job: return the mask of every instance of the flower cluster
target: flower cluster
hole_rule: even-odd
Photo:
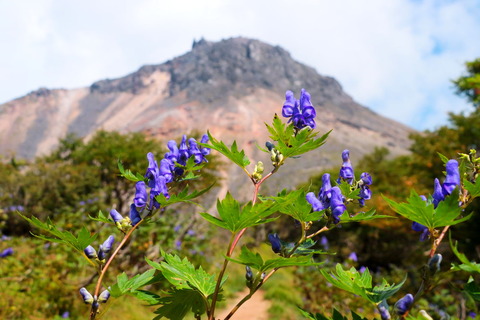
[[[344,202],[344,198],[339,187],[331,187],[330,179],[330,175],[326,172],[322,177],[322,186],[318,195],[318,197],[312,192],[307,193],[306,197],[307,201],[311,204],[314,211],[320,211],[330,209],[335,224],[340,221],[340,217],[346,209]]]
[[[450,195],[456,187],[460,185],[460,177],[458,161],[454,159],[450,159],[446,164],[446,177],[444,183],[440,185],[439,179],[435,177],[434,184],[434,190],[431,202],[434,206],[435,209],[440,202],[444,200],[446,196]],[[427,227],[417,222],[412,222],[412,230],[422,233],[420,237],[420,241],[426,240],[430,234],[430,233]],[[428,203],[428,199],[423,195],[419,197],[421,197],[424,201]]]
[[[115,236],[111,235],[104,242],[104,243],[99,246],[99,250],[97,255],[96,250],[90,245],[85,248],[84,251],[85,255],[90,259],[95,259],[102,264],[105,263],[105,259],[107,255],[111,250],[114,242],[114,237]]]
[[[313,130],[316,126],[315,120],[316,112],[311,102],[311,98],[309,93],[304,89],[302,89],[300,95],[300,99],[298,100],[295,99],[293,92],[289,91],[286,92],[286,100],[283,106],[282,110],[282,114],[284,117],[289,118],[288,122],[293,122],[294,126],[298,130],[308,126]]]
[[[334,224],[339,223],[340,217],[346,209],[346,205],[347,199],[343,196],[339,186],[331,187],[330,174],[326,173],[322,177],[322,184],[318,196],[317,196],[312,192],[307,193],[306,197],[307,201],[311,204],[314,211],[320,211],[330,209]],[[349,150],[344,150],[342,153],[342,157],[343,163],[339,173],[339,177],[336,182],[339,184],[344,181],[354,186],[355,189],[360,189],[358,201],[360,206],[364,206],[365,200],[369,200],[371,197],[371,192],[369,188],[372,183],[372,177],[366,172],[362,173],[359,181],[355,183],[354,171],[349,158]]]

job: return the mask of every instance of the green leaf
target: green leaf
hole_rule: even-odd
[[[457,243],[453,244],[452,240],[450,235],[450,246],[452,250],[452,251],[455,255],[462,263],[463,264],[457,265],[452,263],[452,265],[451,269],[455,271],[461,271],[459,270],[465,271],[471,273],[475,272],[480,273],[480,264],[473,262],[469,261],[469,260],[465,255],[465,254],[459,252],[457,248]]]
[[[150,269],[145,272],[141,274],[138,274],[129,279],[125,272],[117,276],[117,283],[112,286],[111,287],[110,293],[113,297],[117,297],[121,296],[125,294],[140,295],[140,293],[134,294],[135,291],[149,283],[155,278],[155,269]]]
[[[241,253],[237,259],[227,257],[228,260],[244,265],[247,265],[261,272],[266,272],[270,270],[275,269],[292,266],[312,266],[324,264],[323,263],[313,262],[312,255],[293,257],[288,258],[280,257],[264,261],[260,255],[260,254],[251,252],[246,246],[242,246]]]
[[[120,176],[121,176],[131,181],[136,182],[140,181],[144,181],[146,180],[143,175],[142,175],[138,173],[134,174],[131,170],[127,169],[124,169],[123,165],[120,159],[118,161],[118,167],[120,172]]]
[[[408,219],[419,223],[425,226],[430,230],[435,228],[458,224],[459,223],[469,219],[472,215],[458,219],[462,212],[462,208],[458,204],[458,189],[455,189],[453,193],[445,198],[445,200],[439,203],[435,210],[432,203],[425,202],[413,189],[406,203],[398,203],[393,200],[383,197],[394,211]]]
[[[377,212],[373,208],[366,212],[360,212],[354,215],[350,216],[346,210],[340,217],[340,221],[343,223],[354,222],[366,221],[383,218],[396,218],[391,216],[385,215],[376,215],[375,213]]]
[[[146,302],[151,305],[157,304],[161,301],[161,297],[155,293],[143,290],[135,290],[130,293],[131,295],[136,297],[138,299]]]
[[[360,189],[355,187],[351,185],[347,182],[342,180],[340,184],[338,184],[338,188],[339,187],[341,191],[343,196],[348,200],[348,199],[353,200],[359,199],[359,197]]]
[[[209,143],[198,143],[199,145],[215,150],[219,152],[243,169],[250,164],[250,160],[248,158],[245,154],[244,150],[239,151],[235,140],[230,148],[226,146],[223,142],[216,139],[208,132],[207,132],[209,139]]]
[[[306,199],[306,195],[305,191],[301,190],[296,190],[288,193],[284,190],[276,197],[271,197],[279,206],[278,211],[282,212],[281,213],[289,215],[295,219],[302,222],[316,221],[321,219],[324,214],[324,211],[312,212],[312,207]]]
[[[348,320],[348,317],[343,315],[335,309],[333,309],[332,318],[329,318],[323,315],[318,313],[314,314],[304,310],[300,308],[298,308],[301,314],[307,318],[305,319],[316,320]],[[352,315],[352,320],[369,320],[366,318],[364,318],[355,313],[356,312],[351,311]]]
[[[214,292],[216,283],[214,275],[210,275],[200,267],[197,270],[185,257],[183,260],[179,257],[175,255],[166,253],[162,251],[161,253],[165,260],[159,263],[153,262],[147,259],[147,262],[153,267],[161,271],[163,275],[177,290],[188,289],[193,289],[198,291],[206,298]]]
[[[464,178],[463,184],[464,182],[464,187],[468,192],[470,195],[472,199],[480,196],[480,178],[477,178],[475,182],[476,183],[471,183],[471,182],[465,179]]]
[[[113,220],[109,219],[107,216],[106,217],[100,209],[97,216],[98,217],[93,217],[89,215],[89,217],[91,220],[98,221],[105,223],[114,224]]]
[[[180,192],[176,194],[171,194],[169,198],[168,199],[162,194],[159,195],[155,197],[155,198],[162,208],[173,204],[183,202],[197,205],[199,205],[191,200],[194,199],[202,195],[211,189],[214,185],[214,183],[206,188],[203,189],[199,191],[194,191],[190,194],[188,186],[185,188]]]
[[[203,218],[215,225],[225,229],[229,230],[233,233],[237,232],[245,228],[262,224],[275,220],[276,218],[267,219],[267,217],[276,212],[278,208],[278,204],[270,200],[265,201],[254,205],[250,202],[245,205],[246,206],[241,207],[238,201],[233,198],[229,192],[223,200],[217,200],[217,209],[219,216],[219,218],[213,216],[207,213],[200,213]]]
[[[155,311],[154,313],[159,315],[153,319],[155,320],[166,318],[172,320],[182,320],[191,312],[195,315],[201,315],[206,312],[205,301],[201,294],[197,291],[189,289],[182,289],[170,291],[168,297],[161,298],[159,302],[162,306]]]
[[[406,280],[406,275],[402,282],[397,285],[389,285],[386,280],[383,280],[381,285],[373,287],[372,284],[372,277],[367,269],[362,273],[358,272],[353,266],[350,270],[343,270],[341,264],[336,264],[336,273],[331,273],[331,274],[324,270],[320,270],[323,276],[331,283],[337,287],[344,290],[362,297],[367,300],[375,304],[379,304],[382,300],[387,299],[395,294],[399,290]]]
[[[97,238],[97,234],[91,235],[89,231],[84,227],[82,227],[77,238],[71,233],[67,231],[63,231],[59,230],[57,226],[53,224],[51,220],[47,218],[47,222],[45,223],[41,221],[37,218],[33,216],[29,218],[19,213],[18,214],[34,226],[49,233],[55,237],[48,237],[41,235],[37,235],[32,233],[32,235],[43,240],[52,242],[63,243],[82,253],[85,248],[93,242]]]
[[[437,154],[444,164],[446,164],[449,160],[446,156],[442,154],[437,152]]]
[[[464,290],[470,297],[476,301],[480,301],[480,287],[472,280],[474,279],[470,279],[468,283],[465,285]]]
[[[266,125],[271,139],[277,142],[276,149],[282,153],[285,159],[291,157],[298,156],[312,150],[316,149],[324,144],[331,131],[328,132],[319,138],[315,137],[319,134],[308,127],[301,130],[295,135],[293,123],[285,125],[276,113],[273,120],[272,126]]]

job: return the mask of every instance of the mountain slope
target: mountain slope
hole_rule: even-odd
[[[344,92],[338,82],[333,78],[320,75],[312,68],[296,62],[285,49],[255,40],[243,38],[233,38],[214,43],[203,40],[194,43],[190,52],[161,64],[144,66],[137,71],[122,78],[101,80],[87,88],[50,90],[43,88],[0,106],[0,154],[7,156],[14,154],[18,157],[29,159],[49,152],[55,147],[59,139],[72,132],[86,138],[98,129],[115,130],[122,132],[144,131],[155,137],[166,139],[177,138],[185,133],[211,131],[213,135],[230,144],[235,138],[255,161],[260,159],[255,147],[255,143],[262,145],[268,138],[263,122],[270,122],[274,113],[281,113],[286,90],[293,90],[297,98],[301,88],[307,89],[317,110],[318,129],[322,132],[334,129],[330,140],[324,148],[327,152],[313,154],[296,161],[289,170],[292,177],[286,185],[292,185],[322,167],[340,163],[340,151],[349,147],[354,160],[378,146],[388,146],[394,154],[406,153],[409,144],[408,135],[412,130],[392,120],[383,117],[360,105]],[[236,171],[227,174],[236,176]],[[266,162],[268,157],[261,158]]]

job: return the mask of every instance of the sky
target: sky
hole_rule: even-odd
[[[68,88],[85,87],[98,80],[123,76],[135,71],[144,64],[159,64],[190,51],[193,40],[203,38],[213,41],[239,36],[257,39],[273,45],[278,45],[289,51],[294,59],[316,69],[320,74],[334,77],[357,102],[381,114],[419,130],[432,129],[447,123],[448,112],[468,111],[472,109],[465,99],[457,96],[451,81],[465,73],[464,63],[480,56],[480,0],[474,0],[336,0],[263,0],[174,0],[91,0],[73,1],[51,0],[0,0],[0,104],[22,96],[41,87],[53,88]]]

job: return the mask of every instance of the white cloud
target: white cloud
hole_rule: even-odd
[[[42,86],[53,87],[71,87],[86,86],[99,79],[117,77],[134,71],[144,64],[163,62],[188,51],[193,39],[203,37],[211,41],[234,36],[246,36],[284,47],[295,59],[314,67],[321,73],[337,78],[346,90],[354,99],[380,113],[420,129],[433,127],[446,122],[446,111],[469,108],[464,101],[455,96],[449,80],[459,76],[463,70],[463,62],[480,56],[480,43],[477,39],[480,29],[480,6],[476,0],[452,1],[425,0],[421,1],[385,0],[359,1],[354,0],[334,1],[323,0],[291,1],[286,0],[256,1],[252,0],[236,1],[213,0],[209,1],[157,1],[153,0],[127,1],[96,1],[68,2],[51,0],[0,2],[0,29],[12,31],[0,33],[0,43],[7,44],[0,52],[0,101],[6,101]]]

